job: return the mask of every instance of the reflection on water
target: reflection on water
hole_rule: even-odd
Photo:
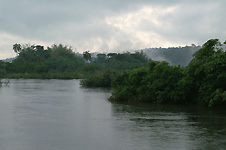
[[[108,102],[107,99],[110,95],[110,91],[102,89],[87,89],[79,87],[79,80],[20,80],[11,80],[9,86],[0,88],[0,149],[5,150],[23,150],[27,149],[36,150],[110,150],[148,150],[152,149],[181,150],[185,149],[204,150],[213,149],[222,150],[226,148],[226,111],[210,110],[204,108],[187,106],[170,106],[142,104],[117,104]]]
[[[141,105],[125,105],[115,104],[115,107],[112,107],[114,112],[113,114],[117,117],[120,123],[118,127],[121,133],[126,137],[130,137],[134,140],[139,141],[141,147],[151,148],[158,149],[204,149],[202,150],[211,149],[226,149],[226,121],[225,112],[215,111],[209,111],[205,109],[201,108],[186,107],[155,105],[139,104]]]

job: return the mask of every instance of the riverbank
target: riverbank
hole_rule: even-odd
[[[51,72],[49,73],[12,73],[4,75],[4,78],[13,79],[21,79],[19,78],[24,79],[80,79],[83,77],[76,73],[62,72]]]
[[[208,41],[204,44],[202,48],[193,54],[193,58],[189,64],[189,65],[185,67],[168,65],[170,64],[167,62],[162,62],[152,61],[148,62],[147,67],[137,68],[122,73],[117,76],[112,84],[113,86],[113,90],[112,95],[110,99],[112,101],[129,101],[144,102],[158,104],[186,104],[200,105],[209,107],[213,107],[226,106],[226,52],[222,50],[221,44],[218,39],[213,39]]]

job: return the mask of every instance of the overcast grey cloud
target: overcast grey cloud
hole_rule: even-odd
[[[0,59],[15,56],[11,46],[15,43],[20,43],[41,44],[47,46],[60,43],[71,46],[77,50],[75,51],[82,52],[89,49],[92,52],[98,51],[103,52],[132,50],[153,47],[162,47],[181,46],[193,44],[202,44],[209,39],[214,38],[218,38],[222,41],[226,40],[226,28],[225,24],[226,4],[226,0],[135,0],[59,0],[0,0]]]

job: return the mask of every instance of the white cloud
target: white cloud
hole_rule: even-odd
[[[177,8],[175,6],[171,7],[159,7],[145,6],[140,9],[134,12],[129,12],[125,14],[120,15],[106,18],[106,23],[114,28],[121,34],[127,35],[128,40],[130,41],[130,45],[127,45],[127,49],[139,49],[147,47],[156,47],[161,45],[162,47],[173,46],[177,46],[185,43],[181,43],[168,40],[165,37],[158,33],[158,30],[160,30],[165,27],[165,22],[159,19],[163,16],[167,15],[174,12]],[[120,37],[118,42],[120,42]]]
[[[225,41],[226,33],[225,19],[226,9],[224,8],[226,1],[222,0],[198,0],[161,0],[122,0],[78,0],[74,1],[70,0],[55,0],[54,2],[50,0],[22,0],[18,1],[0,0],[0,58],[11,57],[15,55],[11,50],[14,43],[26,43],[47,45],[57,44],[61,43],[66,45],[70,45],[78,51],[82,52],[86,50],[107,52],[114,51],[122,51],[154,47],[166,47],[190,45],[191,43],[198,44],[202,44],[210,38],[218,38]]]
[[[22,37],[11,34],[6,33],[2,32],[0,32],[0,49],[1,47],[0,52],[1,52],[0,55],[0,59],[2,59],[16,56],[16,55],[12,48],[14,46],[12,45],[16,43],[27,44],[29,43],[34,44],[38,44],[46,46],[49,46],[50,43],[45,42],[37,40],[34,39],[34,40],[27,39]]]

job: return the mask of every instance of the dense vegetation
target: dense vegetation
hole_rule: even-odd
[[[81,81],[81,84],[88,87],[109,87],[113,86],[111,84],[113,80],[119,73],[124,71],[126,70],[130,70],[130,69],[139,67],[146,66],[148,60],[145,54],[144,54],[142,50],[141,52],[129,53],[129,52],[121,54],[120,53],[116,54],[117,53],[101,54],[97,54],[97,56],[94,61],[93,59],[92,65],[93,65],[99,68],[103,69],[103,71],[96,74],[92,74],[91,76],[87,76],[87,78],[86,79]]]
[[[128,71],[123,72],[117,76],[113,83],[113,92],[110,100],[115,101],[135,101],[144,102],[159,103],[182,104],[198,104],[210,106],[226,106],[226,52],[222,50],[221,44],[218,39],[211,39],[204,44],[202,48],[193,54],[193,58],[190,63],[186,67],[176,66],[172,66],[165,62],[150,61],[146,67],[138,68]]]
[[[44,47],[39,45],[35,46],[31,46],[27,45],[22,48],[18,45],[14,44],[14,51],[19,54],[18,55],[16,59],[11,62],[13,63],[6,63],[5,67],[6,73],[6,77],[11,78],[76,78],[80,75],[76,72],[77,69],[85,63],[83,59],[75,55],[73,51],[70,47],[61,45],[53,45],[52,47],[48,47],[45,51]]]
[[[76,55],[72,48],[68,46],[61,45],[54,45],[45,49],[40,45],[26,45],[22,47],[20,44],[13,44],[13,50],[18,54],[17,58],[10,63],[0,61],[0,78],[42,78],[46,79],[51,78],[65,79],[84,78],[93,78],[97,79],[103,76],[110,75],[109,73],[119,71],[131,69],[137,67],[145,66],[148,60],[143,52],[129,53],[130,52],[119,54],[121,53],[98,54],[96,58],[92,58],[90,53],[87,51],[82,54],[84,55]],[[92,84],[96,86],[108,86],[111,84],[104,83],[96,82],[99,80],[94,80]],[[85,85],[89,82],[87,81],[89,80],[81,82]]]
[[[132,53],[119,53],[99,54],[95,57],[91,57],[90,51],[86,51],[81,55],[75,55],[71,47],[61,45],[54,45],[46,49],[42,46],[38,45],[34,46],[27,45],[22,47],[20,44],[13,44],[13,50],[19,55],[11,63],[0,61],[0,78],[44,78],[73,79],[75,78],[86,79],[81,81],[81,85],[89,87],[112,87],[113,91],[110,100],[115,101],[126,101],[141,102],[158,103],[181,104],[198,104],[211,107],[216,106],[226,106],[226,53],[223,49],[221,44],[218,39],[211,39],[204,44],[200,49],[193,54],[193,58],[187,66],[175,65],[171,65],[165,61],[155,61],[149,60],[143,51]],[[0,86],[2,83],[0,80]]]

